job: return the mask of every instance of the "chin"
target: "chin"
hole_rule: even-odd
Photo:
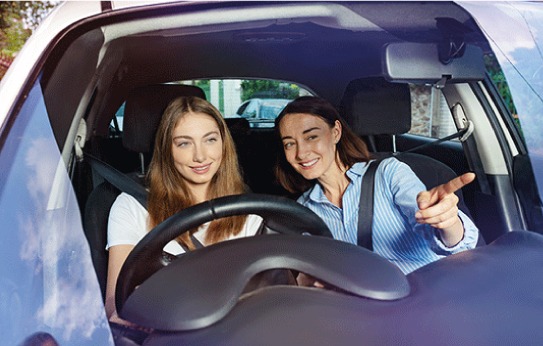
[[[318,173],[313,171],[309,172],[308,171],[304,171],[302,172],[298,172],[307,180],[313,180],[319,178],[321,174]]]

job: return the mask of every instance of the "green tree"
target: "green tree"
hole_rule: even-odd
[[[484,58],[485,62],[486,68],[491,78],[497,87],[497,88],[510,112],[515,116],[517,113],[510,93],[506,79],[500,66],[496,58],[493,54],[485,54]]]
[[[0,79],[2,78],[14,57],[41,22],[50,11],[57,5],[58,1],[0,1]]]
[[[522,136],[523,136],[522,129],[518,118],[518,114],[513,101],[508,85],[507,81],[503,72],[494,54],[485,54],[484,57],[486,68],[492,80],[496,86],[505,104],[514,118],[515,123],[519,129]]]
[[[241,97],[243,102],[244,101],[251,98],[280,98],[293,99],[299,96],[300,88],[294,84],[272,80],[243,80],[241,83],[242,93]]]

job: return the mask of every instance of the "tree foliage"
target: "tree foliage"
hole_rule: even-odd
[[[20,22],[28,29],[32,31],[35,30],[48,13],[57,5],[58,1],[0,1],[0,30],[3,30],[13,25],[13,20]]]
[[[251,98],[282,98],[293,99],[299,96],[300,89],[297,85],[289,83],[272,80],[243,80],[241,83],[242,93],[241,97],[243,102],[244,101]]]
[[[499,92],[504,100],[511,113],[515,115],[516,111],[508,86],[505,76],[497,60],[493,54],[487,54],[484,56],[486,68],[493,81],[497,87]]]
[[[0,79],[2,78],[13,58],[22,47],[26,41],[48,13],[56,6],[57,1],[0,1]]]
[[[503,72],[496,58],[493,54],[485,54],[484,58],[485,62],[486,69],[497,88],[499,93],[504,101],[506,106],[512,115],[516,124],[520,131],[521,135],[523,135],[521,126],[518,118],[518,114],[513,101],[508,85],[507,81]]]

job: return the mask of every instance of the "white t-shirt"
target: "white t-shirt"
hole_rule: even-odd
[[[135,198],[126,193],[121,193],[114,202],[110,211],[108,222],[108,239],[106,249],[116,245],[136,245],[148,232],[147,228],[148,212]],[[250,214],[247,218],[243,229],[237,234],[229,237],[228,240],[254,235],[257,231],[262,221],[260,216]],[[178,255],[185,252],[183,248],[174,239],[164,246],[164,251],[174,255]],[[195,238],[205,245],[204,241],[209,222],[199,227],[198,231],[194,233]]]

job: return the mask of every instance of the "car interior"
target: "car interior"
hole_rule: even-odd
[[[316,3],[294,2],[277,7],[274,3],[219,3],[193,4],[189,2],[147,11],[143,8],[131,8],[87,22],[80,22],[51,48],[50,58],[43,62],[42,87],[53,130],[64,160],[69,169],[82,214],[82,220],[98,279],[103,293],[107,274],[106,232],[109,209],[120,191],[131,191],[134,195],[145,196],[145,175],[151,158],[156,128],[169,101],[178,96],[187,95],[207,98],[203,89],[176,81],[211,78],[268,79],[294,82],[334,104],[356,133],[365,140],[375,158],[394,156],[408,164],[427,187],[432,188],[470,170],[477,174],[476,181],[459,191],[459,208],[472,218],[481,231],[480,247],[515,229],[530,229],[542,224],[541,202],[530,187],[533,183],[517,172],[526,172],[530,164],[525,146],[484,67],[484,58],[490,51],[488,43],[471,17],[460,7],[452,3],[430,2],[422,6],[411,6],[409,2],[383,3]],[[168,307],[132,312],[135,320],[161,330],[193,330],[216,323],[230,311],[243,288],[234,279],[244,282],[258,271],[288,266],[324,277],[349,295],[346,303],[331,295],[326,296],[330,305],[355,306],[359,304],[353,297],[371,295],[375,286],[384,287],[377,299],[397,299],[406,295],[406,283],[415,292],[438,275],[408,279],[392,270],[386,282],[376,282],[378,275],[342,272],[341,259],[309,265],[310,253],[321,253],[332,258],[336,250],[348,255],[352,249],[328,249],[317,239],[311,239],[308,252],[297,258],[285,249],[284,262],[249,269],[225,279],[224,289],[215,303],[196,299],[207,315],[203,317],[188,315],[172,317],[162,311]],[[280,149],[274,128],[251,128],[245,118],[226,118],[227,123],[236,143],[241,168],[249,191],[264,198],[265,203],[279,207],[283,202],[274,198],[296,199],[276,182],[273,171],[277,154]],[[447,140],[411,135],[413,101],[409,85],[431,86],[444,97],[456,125],[456,132]],[[123,298],[128,310],[154,295],[179,293],[183,289],[173,284],[161,291],[159,280],[130,294],[144,279],[140,276],[132,280]],[[264,244],[250,255],[239,250],[240,261],[266,263]],[[116,112],[123,103],[125,107],[122,131],[111,127]],[[237,317],[255,307],[265,308],[263,304],[250,299],[244,300]],[[389,272],[389,267],[370,255],[374,268],[370,273]],[[219,246],[208,254],[218,263],[223,251],[236,249]],[[165,332],[155,339],[156,344],[169,344],[174,336]],[[303,302],[316,292],[310,291],[292,296]],[[409,310],[420,302],[416,296],[401,307]],[[349,279],[372,276],[374,281],[353,283]],[[171,275],[180,265],[171,264],[162,275]],[[249,200],[247,212],[259,207],[258,201]],[[278,291],[266,291],[266,301],[271,302]],[[203,270],[211,270],[194,257],[194,265]],[[303,226],[303,212],[298,221],[292,211],[288,216]],[[281,224],[281,220],[270,217],[268,225]],[[296,210],[294,205],[285,204],[285,212]],[[158,265],[142,276],[151,277]],[[285,308],[297,316],[294,305]],[[209,281],[194,284],[209,287]],[[72,84],[62,83],[69,75]],[[293,236],[292,244],[299,242],[299,237]],[[500,141],[511,143],[508,149]],[[356,287],[369,287],[361,292]]]

